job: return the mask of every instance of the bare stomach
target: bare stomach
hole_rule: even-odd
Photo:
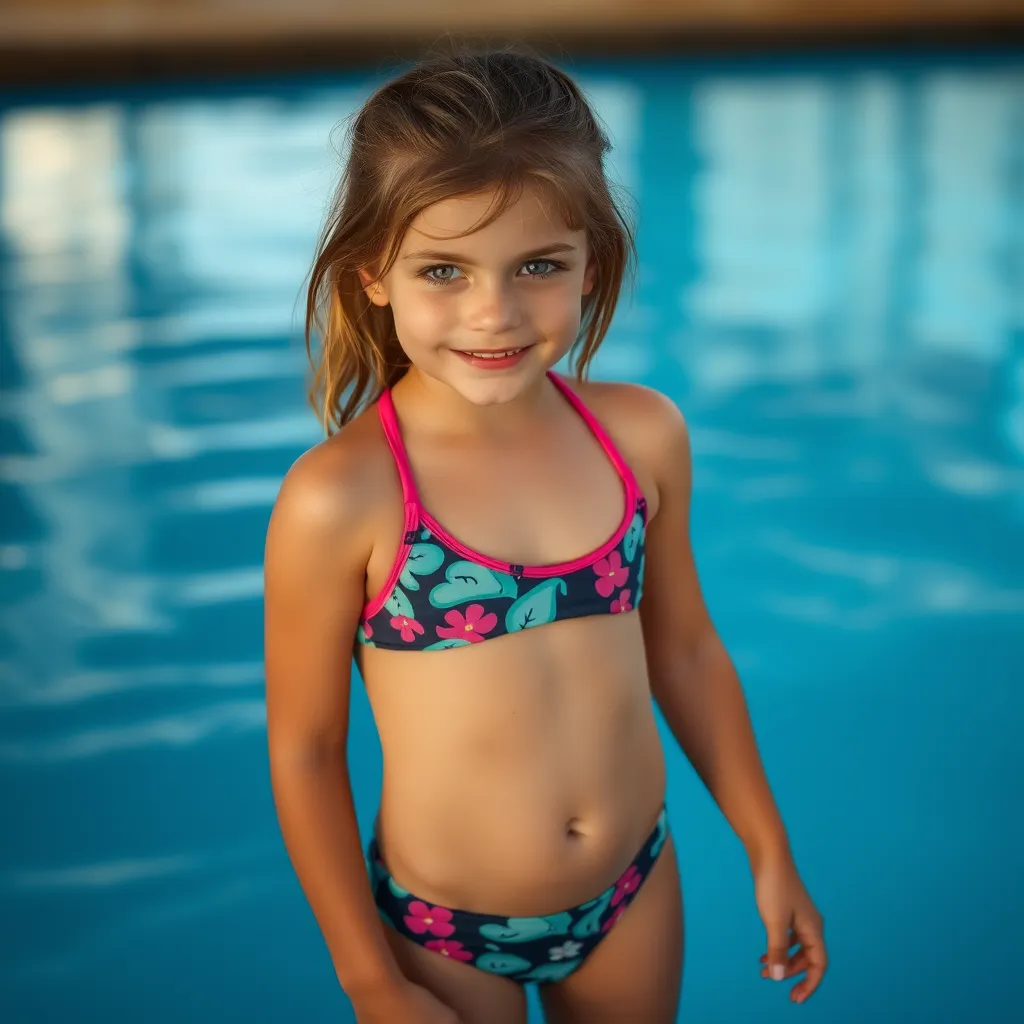
[[[654,826],[664,798],[665,768],[649,691],[639,623],[634,613],[607,618],[575,620],[470,647],[424,654],[368,651],[362,666],[384,753],[383,788],[376,830],[384,860],[398,884],[425,900],[462,910],[516,916],[546,915],[587,901],[608,887],[631,862]]]

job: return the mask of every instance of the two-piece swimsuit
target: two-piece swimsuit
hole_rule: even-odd
[[[451,536],[422,508],[400,433],[389,389],[378,400],[378,413],[399,473],[405,502],[404,537],[390,574],[379,594],[365,606],[357,636],[358,643],[394,650],[436,651],[485,641],[508,633],[580,616],[623,613],[639,606],[642,592],[647,505],[633,474],[598,421],[567,384],[549,370],[548,377],[583,418],[617,470],[625,488],[625,513],[615,534],[594,552],[569,562],[542,566],[524,566],[481,555]],[[666,810],[663,806],[653,830],[632,862],[609,888],[581,905],[540,917],[512,917],[476,913],[433,905],[402,888],[389,873],[374,835],[365,853],[377,910],[387,925],[414,942],[441,955],[520,982],[555,982],[571,974],[609,931],[634,898],[661,851],[668,833]]]

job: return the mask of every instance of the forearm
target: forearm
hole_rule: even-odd
[[[340,756],[313,764],[277,763],[272,772],[274,797],[281,829],[291,861],[327,944],[340,984],[353,1001],[401,979],[399,968],[387,944],[370,889],[344,757]]]
[[[732,661],[717,635],[713,631],[689,659],[655,674],[651,688],[670,729],[753,861],[770,856],[789,856],[788,838],[763,768],[742,687]]]

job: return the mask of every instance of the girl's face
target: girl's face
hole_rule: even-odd
[[[359,273],[368,297],[379,306],[391,304],[399,342],[416,370],[450,387],[471,403],[482,406],[509,402],[517,397],[566,354],[578,335],[581,319],[581,300],[594,286],[596,267],[589,255],[585,231],[571,231],[549,213],[538,194],[525,188],[519,200],[488,226],[467,235],[488,209],[493,193],[446,199],[422,211],[408,229],[393,267],[379,283],[364,269]]]

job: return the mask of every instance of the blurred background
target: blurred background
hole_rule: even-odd
[[[804,876],[827,921],[834,967],[819,994],[799,1010],[758,972],[764,943],[743,851],[667,732],[671,812],[684,882],[688,939],[681,1022],[1016,1022],[1024,1002],[1021,870],[1024,859],[1024,155],[1024,7],[984,0],[834,4],[771,0],[479,4],[238,0],[2,0],[0,25],[0,1022],[352,1021],[352,1014],[282,846],[270,794],[263,705],[261,564],[268,514],[286,468],[321,436],[304,394],[303,283],[343,151],[343,119],[442,30],[539,43],[585,88],[616,144],[608,170],[634,196],[640,261],[593,373],[658,386],[687,413],[694,447],[693,540],[710,610],[741,672],[767,767]],[[350,754],[361,826],[368,835],[380,783],[380,752],[363,689],[354,685]]]

